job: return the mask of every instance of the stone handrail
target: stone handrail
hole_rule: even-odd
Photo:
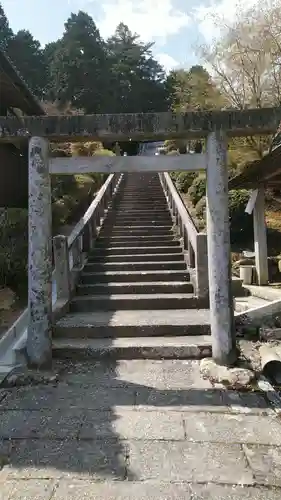
[[[111,174],[100,189],[94,200],[80,220],[73,229],[70,235],[67,237],[63,235],[58,235],[53,238],[53,243],[57,296],[58,299],[69,300],[76,283],[76,279],[79,272],[83,266],[85,253],[87,254],[93,248],[94,242],[98,229],[101,225],[108,205],[117,191],[122,175],[118,174]]]
[[[203,298],[207,298],[209,293],[208,284],[208,268],[207,245],[207,234],[198,232],[198,231],[191,216],[183,202],[169,174],[167,172],[159,174],[169,207],[179,229],[180,234],[182,238],[184,250],[187,250],[188,259],[188,263],[190,270],[191,278],[195,286],[197,296]]]

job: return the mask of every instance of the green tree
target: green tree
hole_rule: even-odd
[[[88,113],[95,113],[104,112],[107,95],[108,81],[107,77],[108,73],[108,67],[106,58],[105,45],[95,24],[92,18],[84,12],[80,11],[76,14],[72,14],[65,24],[65,30],[62,38],[55,45],[49,46],[46,52],[50,59],[50,79],[51,77],[49,96],[53,100],[57,99],[63,105],[70,101],[76,108],[82,108]]]
[[[9,40],[7,48],[8,54],[23,78],[27,83],[30,88],[38,98],[43,98],[47,82],[47,66],[43,51],[41,50],[40,42],[35,39],[29,31],[21,30]]]
[[[111,68],[110,71],[110,86],[112,90],[111,101],[111,109],[115,112],[138,112],[161,111],[167,109],[167,92],[164,83],[164,73],[163,69],[153,57],[151,51],[153,44],[144,44],[140,39],[139,35],[132,33],[125,24],[119,23],[114,34],[107,42],[107,50]]]
[[[6,50],[8,44],[10,40],[13,36],[13,32],[9,25],[9,23],[2,6],[0,2],[0,49]]]
[[[167,78],[166,84],[170,97],[170,105],[173,110],[181,111],[184,112],[193,110],[222,108],[224,102],[222,96],[206,70],[201,66],[193,66],[187,71],[183,69],[172,71]]]

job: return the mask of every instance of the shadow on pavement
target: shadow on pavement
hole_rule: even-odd
[[[150,410],[170,410],[187,412],[185,418],[189,418],[188,411],[225,412],[233,405],[243,410],[249,408],[268,409],[268,403],[262,395],[251,393],[228,391],[206,387],[200,377],[196,388],[196,376],[193,380],[192,366],[199,368],[196,363],[174,365],[175,369],[173,373],[163,369],[164,364],[151,362],[150,366],[156,366],[151,372],[141,369],[141,362],[119,363],[73,363],[67,362],[57,362],[55,367],[59,372],[59,383],[10,389],[0,393],[0,464],[3,468],[0,473],[0,479],[11,478],[55,478],[67,475],[90,478],[94,480],[132,480],[137,479],[130,469],[128,442],[135,439],[147,439],[142,427],[149,424],[149,416],[145,419],[148,423],[136,420],[136,416],[141,409],[146,409],[146,417]],[[123,410],[132,410],[133,420],[121,418]]]

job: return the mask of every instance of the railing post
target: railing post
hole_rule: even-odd
[[[191,268],[195,268],[195,253],[191,243],[189,239],[188,240],[188,261],[189,265]]]
[[[74,268],[79,269],[82,267],[82,246],[81,237],[79,236],[73,243],[71,250],[72,251],[73,265]]]
[[[207,142],[207,227],[209,284],[210,306],[210,316],[212,340],[212,346],[213,358],[218,364],[229,365],[235,362],[237,356],[235,342],[233,303],[231,291],[231,271],[230,248],[229,214],[228,201],[228,177],[226,156],[227,154],[227,148],[226,137],[220,129],[209,134]]]
[[[32,137],[29,142],[28,170],[29,186],[29,201],[28,224],[29,237],[28,250],[28,311],[29,317],[27,335],[27,354],[29,365],[38,368],[49,368],[52,361],[52,226],[51,203],[51,187],[49,171],[49,142],[42,137]]]
[[[57,291],[57,299],[62,299],[69,300],[70,296],[71,286],[70,273],[69,256],[69,252],[67,240],[67,237],[63,235],[58,235],[53,238],[54,261]]]
[[[198,233],[196,237],[196,244],[195,263],[196,273],[197,295],[200,298],[208,298],[209,289],[208,274],[208,267],[207,244],[207,235],[203,233]]]
[[[92,250],[93,246],[93,229],[91,223],[91,221],[89,221],[89,222],[85,227],[82,236],[82,248],[83,252],[87,252],[86,253]]]

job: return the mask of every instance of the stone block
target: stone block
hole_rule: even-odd
[[[200,443],[160,442],[148,442],[130,442],[129,447],[129,461],[128,478],[132,477],[136,480],[160,480],[164,477],[166,481],[205,482],[203,483],[213,482],[225,484],[253,484],[253,477],[240,446],[236,444],[230,445],[215,443]]]

